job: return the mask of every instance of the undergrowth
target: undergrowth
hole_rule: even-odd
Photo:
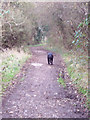
[[[88,104],[89,104],[88,91],[88,68],[87,70],[88,66],[88,56],[82,55],[78,55],[78,53],[76,54],[74,53],[73,55],[72,52],[71,52],[61,49],[54,47],[50,48],[50,47],[45,48],[47,49],[57,53],[61,53],[60,54],[64,60],[64,63],[65,61],[67,67],[67,71],[70,77],[73,84],[75,85],[79,92],[83,94],[84,97],[85,95],[87,99],[86,103],[87,107],[89,107]],[[66,81],[62,80],[62,78],[59,78],[58,81],[61,84],[65,87],[65,82]]]
[[[64,61],[65,61],[67,66],[67,70],[71,79],[72,83],[75,84],[75,85],[77,88],[80,94],[81,93],[84,95],[82,96],[86,96],[86,100],[85,107],[86,105],[88,109],[90,109],[89,104],[88,88],[88,68],[87,70],[88,66],[88,63],[87,56],[80,56],[76,55],[78,56],[72,54],[71,56],[71,53],[67,53],[63,54]]]
[[[1,68],[0,71],[0,72],[2,76],[2,92],[5,91],[5,90],[7,87],[11,82],[10,82],[15,75],[20,71],[20,69],[25,61],[30,57],[30,55],[21,50],[19,52],[15,49],[9,50],[10,49],[6,50],[3,54],[2,52],[0,56],[2,59],[2,63],[0,63]]]
[[[64,78],[63,80],[60,76],[60,79],[59,77],[57,81],[65,88],[66,86],[66,82],[65,84]]]
[[[88,91],[88,69],[87,71],[88,63],[87,56],[83,56],[83,55],[78,57],[78,54],[77,57],[74,53],[74,55],[68,52],[64,51],[62,51],[62,50],[55,47],[51,48],[45,48],[54,52],[60,53],[60,54],[64,60],[67,66],[67,70],[71,79],[72,82],[77,86],[79,90],[82,94],[87,95]]]
[[[77,56],[69,54],[70,53],[67,53],[63,55],[64,61],[65,61],[67,66],[67,70],[69,74],[70,78],[71,76],[71,80],[78,88],[79,92],[80,92],[85,95],[87,96],[88,90],[88,75],[87,64],[88,66],[87,60],[83,59],[80,59],[80,57],[78,58],[76,58]]]

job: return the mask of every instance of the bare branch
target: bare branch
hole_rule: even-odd
[[[16,23],[14,17],[13,16],[13,12],[11,16],[12,16],[13,23],[17,26],[24,24],[27,18],[28,17],[25,18],[23,22],[19,23]]]
[[[10,21],[6,21],[8,22],[4,22],[4,24],[8,24],[10,26],[10,30],[12,33],[12,27],[10,23]]]
[[[24,24],[27,18],[27,16],[24,21],[20,23],[16,23],[15,21],[10,21],[12,22],[17,26]]]
[[[16,26],[20,26],[20,25],[24,24],[27,18],[27,16],[24,21],[20,23],[16,23],[15,21],[9,21],[2,23],[4,24],[8,24],[10,26],[10,30],[12,33],[12,27],[11,22],[15,24]]]

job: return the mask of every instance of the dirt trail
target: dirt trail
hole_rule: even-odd
[[[64,67],[62,64],[62,60],[58,54],[54,54],[54,65],[48,65],[47,62],[47,51],[45,50],[41,47],[33,47],[35,48],[31,48],[32,54],[33,52],[32,60],[27,62],[28,69],[26,70],[26,74],[24,80],[16,84],[14,88],[7,97],[3,97],[2,106],[3,118],[85,118],[87,114],[83,114],[80,110],[82,108],[79,108],[79,112],[75,112],[75,102],[78,102],[73,98],[68,98],[66,92],[67,94],[68,90],[67,91],[57,82],[58,72],[60,67],[61,71]],[[34,66],[33,63],[40,63],[40,66]],[[79,101],[78,104],[80,104]]]

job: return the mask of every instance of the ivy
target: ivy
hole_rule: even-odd
[[[5,14],[11,13],[9,12],[11,11],[7,10],[0,9],[0,16],[3,16]]]
[[[81,22],[78,26],[77,28],[82,27],[83,27],[83,22]]]
[[[76,46],[76,50],[78,48],[83,49],[83,46],[87,48],[88,44],[88,38],[87,40],[88,36],[87,31],[88,30],[88,26],[90,23],[90,16],[86,17],[82,22],[81,21],[77,27],[77,29],[74,34],[74,40],[72,42],[73,45]],[[82,51],[81,49],[80,51]]]

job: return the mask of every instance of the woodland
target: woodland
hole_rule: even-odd
[[[44,49],[60,54],[66,66],[68,74],[72,82],[82,96],[85,97],[85,106],[89,107],[88,106],[89,103],[88,98],[88,60],[89,56],[88,55],[89,39],[90,17],[89,8],[90,4],[86,2],[32,2],[18,2],[18,0],[15,2],[1,2],[0,5],[0,59],[0,75],[2,80],[1,83],[0,87],[2,87],[2,90],[0,94],[5,91],[8,86],[16,75],[19,73],[21,68],[26,61],[30,58],[32,58],[32,54],[30,50],[31,47],[43,46],[45,48]],[[65,81],[59,79],[60,84],[65,85]]]

